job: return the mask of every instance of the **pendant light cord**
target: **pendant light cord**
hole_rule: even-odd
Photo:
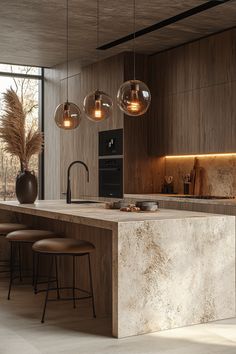
[[[133,0],[133,67],[134,73],[133,71],[134,81],[136,78],[136,32],[135,34],[136,30],[136,0]]]
[[[69,83],[68,85],[69,77],[69,0],[66,0],[66,44],[67,62],[66,70],[67,76],[67,85],[66,89],[67,95],[67,101],[68,103],[69,91]]]
[[[100,16],[99,11],[99,0],[97,0],[97,13],[96,11],[97,19],[97,49],[99,46],[100,40],[99,36],[100,32],[99,34],[100,30],[100,27],[99,14]],[[97,52],[97,58],[99,58],[99,49]]]
[[[100,13],[100,8],[99,4],[100,6],[99,0],[97,0],[97,9],[96,14],[97,20],[96,18],[97,22],[96,25],[97,29],[96,27],[97,33],[97,48],[99,48],[100,38],[100,17],[99,19]],[[99,88],[99,77],[100,69],[99,71],[100,65],[99,63],[100,57],[99,49],[97,49],[97,60],[98,66],[97,83],[97,91]]]

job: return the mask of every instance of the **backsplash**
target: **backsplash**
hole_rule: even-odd
[[[200,156],[198,157],[201,167],[205,169],[206,175],[206,184],[204,188],[204,194],[208,195],[223,196],[236,196],[236,155],[230,156]],[[181,157],[177,158],[165,158],[165,175],[172,175],[174,178],[174,192],[182,194],[183,192],[183,176],[191,171],[193,167],[194,161],[194,157]]]

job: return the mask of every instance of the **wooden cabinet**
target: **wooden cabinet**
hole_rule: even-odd
[[[195,90],[176,94],[172,96],[172,117],[173,117],[171,126],[172,136],[172,141],[169,148],[168,154],[171,155],[176,154],[180,155],[185,154],[187,150],[189,154],[193,154],[200,149],[199,142],[200,129],[199,128],[199,90]]]
[[[152,102],[149,114],[149,149],[150,155],[160,156],[171,155],[217,153],[236,152],[236,141],[235,137],[236,129],[236,64],[236,30],[233,29],[159,54],[150,58],[150,64],[149,83],[152,94]]]
[[[200,153],[219,153],[236,152],[236,104],[235,106],[236,98],[236,82],[232,82],[224,84],[211,86],[202,89],[200,95]]]
[[[157,98],[154,102],[149,114],[149,150],[150,154],[159,156],[170,155],[192,154],[199,153],[200,149],[200,90],[195,90],[193,91],[189,91]]]
[[[161,177],[163,173],[164,164],[163,163],[163,159],[157,159],[150,156],[148,152],[148,132],[150,120],[149,119],[149,112],[144,115],[139,117],[132,117],[124,115],[124,192],[127,194],[134,194],[138,193],[143,194],[159,192],[161,189]],[[144,55],[136,55],[136,78],[145,82],[148,82],[148,58]],[[124,81],[128,80],[132,78],[133,70],[133,57],[131,53],[126,53],[124,63]]]
[[[200,79],[200,87],[204,88],[209,86],[216,85],[236,80],[236,67],[235,63],[236,57],[236,29],[232,29],[206,38],[199,41],[199,49],[200,53],[199,57]]]

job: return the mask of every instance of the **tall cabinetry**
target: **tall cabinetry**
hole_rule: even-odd
[[[236,141],[235,137],[236,131],[236,65],[236,30],[232,29],[156,55],[150,58],[149,84],[152,92],[152,101],[149,120],[149,153],[156,156],[190,154],[219,153],[236,152]]]

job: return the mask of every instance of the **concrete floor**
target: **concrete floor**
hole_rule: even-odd
[[[93,319],[91,315],[91,308],[81,303],[76,310],[72,310],[72,303],[56,302],[50,302],[45,324],[40,324],[43,294],[33,295],[29,286],[22,286],[14,288],[11,301],[6,301],[7,284],[1,281],[0,286],[0,354],[86,354],[209,354],[236,354],[236,318],[207,324],[160,332],[152,334],[118,340],[111,337],[110,331],[111,325],[109,319]]]

